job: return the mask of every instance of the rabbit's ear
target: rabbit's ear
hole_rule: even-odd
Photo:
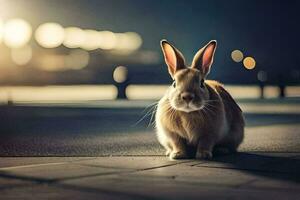
[[[204,77],[209,73],[211,66],[212,65],[215,52],[217,45],[217,44],[216,40],[212,40],[206,45],[198,51],[194,57],[192,64],[192,68],[196,68],[201,71]]]
[[[168,67],[168,70],[172,78],[174,77],[175,72],[181,69],[185,68],[185,61],[184,57],[181,52],[165,40],[162,40],[161,43],[161,47],[164,55],[165,61]]]

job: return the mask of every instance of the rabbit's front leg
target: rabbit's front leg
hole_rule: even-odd
[[[212,151],[215,144],[215,139],[210,136],[206,135],[201,137],[200,137],[198,142],[196,156],[197,159],[211,159],[213,156]]]
[[[169,156],[172,159],[184,159],[188,158],[187,154],[186,143],[184,139],[179,136],[174,134],[171,138],[172,150],[172,151]]]
[[[165,145],[166,151],[167,149],[166,155],[169,156],[170,159],[183,159],[188,158],[187,153],[186,145],[186,141],[176,133],[171,131],[164,130],[165,136],[165,141],[164,143],[168,145]]]
[[[157,136],[160,143],[166,150],[166,151],[165,155],[170,157],[170,159],[180,159],[187,158],[186,147],[185,141],[178,135],[174,132],[168,130],[161,126],[157,126],[157,131],[158,129]]]

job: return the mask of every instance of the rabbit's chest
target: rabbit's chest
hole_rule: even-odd
[[[201,115],[195,114],[195,116],[186,116],[188,117],[182,116],[180,120],[181,122],[181,131],[178,132],[178,134],[185,138],[188,141],[192,143],[195,141],[193,140],[198,140],[199,136],[203,133],[204,133],[207,128],[207,124],[205,124],[205,120],[203,119]]]

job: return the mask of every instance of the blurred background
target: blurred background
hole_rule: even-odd
[[[32,0],[0,0],[0,103],[5,104],[32,102],[70,102],[91,100],[132,99],[159,99],[164,93],[171,81],[164,63],[159,44],[160,39],[167,39],[183,52],[189,64],[196,51],[212,39],[218,40],[218,49],[209,79],[215,79],[224,83],[235,98],[257,98],[300,97],[300,61],[298,41],[299,27],[298,13],[300,6],[299,1],[267,0],[240,1],[236,0],[223,1],[219,0],[204,1],[194,0],[187,1],[157,0],[150,1],[130,0]]]
[[[153,124],[157,99],[161,98],[172,81],[168,73],[160,47],[160,39],[166,39],[177,47],[185,55],[187,63],[191,63],[195,53],[209,41],[214,39],[219,42],[211,72],[207,78],[221,81],[237,101],[244,113],[246,121],[246,139],[240,149],[244,151],[263,151],[276,150],[281,152],[286,150],[291,151],[299,149],[300,77],[300,56],[298,39],[300,34],[299,20],[300,0],[253,0],[249,1],[227,0],[188,0],[60,0],[0,0],[0,156],[80,156],[119,155],[160,155],[164,154],[155,137]],[[270,137],[281,144],[269,142]]]

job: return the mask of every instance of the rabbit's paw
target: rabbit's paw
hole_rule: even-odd
[[[171,158],[169,159],[184,159],[188,158],[188,157],[185,152],[182,151],[174,152],[175,151],[171,152],[169,157]]]
[[[197,152],[196,155],[196,159],[206,159],[207,160],[212,159],[212,152],[211,152],[207,150],[201,150]]]
[[[171,152],[171,150],[169,149],[167,150],[166,150],[165,154],[166,156],[170,156]]]

